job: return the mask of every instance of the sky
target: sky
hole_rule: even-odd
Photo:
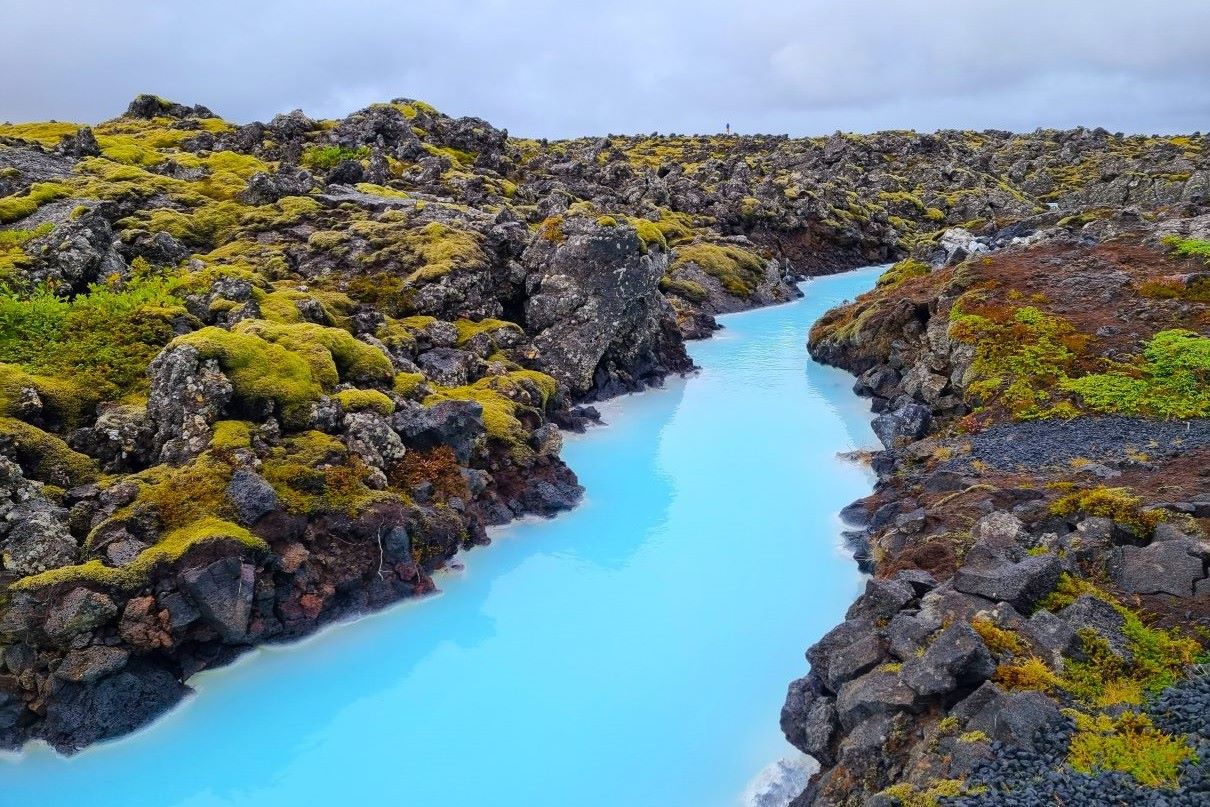
[[[587,4],[568,0],[347,0],[319,3],[272,0],[210,0],[204,3],[97,0],[0,0],[0,74],[8,77],[0,94],[0,121],[61,120],[95,122],[116,116],[138,92],[150,92],[184,103],[202,103],[233,122],[267,119],[298,107],[314,117],[339,117],[377,101],[401,97],[423,99],[448,114],[479,116],[515,135],[553,138],[614,133],[700,133],[721,131],[728,122],[739,133],[786,133],[797,136],[884,129],[994,128],[1027,131],[1040,127],[1102,126],[1112,131],[1168,133],[1210,131],[1210,0],[728,0],[595,0]]]

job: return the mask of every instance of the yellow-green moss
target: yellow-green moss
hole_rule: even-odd
[[[342,513],[354,517],[372,503],[389,498],[398,498],[396,494],[371,489],[365,483],[367,470],[357,457],[351,454],[339,439],[317,431],[305,431],[282,440],[282,444],[273,448],[263,462],[262,474],[273,487],[288,511],[304,515],[316,515],[322,513]]]
[[[12,441],[18,461],[29,476],[37,480],[68,488],[95,480],[99,472],[96,462],[92,458],[74,451],[59,437],[12,417],[0,417],[0,436]]]
[[[909,279],[928,275],[931,271],[928,265],[920,261],[909,258],[895,264],[886,270],[878,279],[876,286],[888,289],[892,289]]]
[[[421,373],[402,373],[397,373],[394,384],[394,388],[396,393],[402,396],[408,397],[420,387],[425,381],[425,376]]]
[[[1088,516],[1107,517],[1127,527],[1142,537],[1149,537],[1157,525],[1167,517],[1165,511],[1157,509],[1143,510],[1143,500],[1123,488],[1110,488],[1103,485],[1091,488],[1074,491],[1059,498],[1051,504],[1050,509],[1053,514],[1061,516],[1070,516],[1080,513]]]
[[[148,583],[153,569],[162,564],[177,562],[195,548],[221,542],[231,542],[254,551],[268,551],[267,544],[244,528],[225,520],[213,517],[205,517],[170,532],[154,545],[144,550],[128,565],[121,567],[110,567],[95,559],[81,564],[66,566],[22,578],[11,585],[13,590],[32,590],[69,583],[98,585],[124,589],[136,589]]]
[[[59,198],[70,195],[71,191],[67,185],[55,182],[33,183],[27,195],[19,197],[12,196],[0,198],[0,224],[6,223],[24,218],[35,212],[41,205]]]
[[[750,297],[765,277],[765,261],[751,252],[737,247],[707,243],[696,243],[676,247],[676,256],[669,269],[674,273],[677,269],[693,264],[706,273],[718,279],[728,293],[743,297]]]
[[[1145,786],[1157,788],[1176,788],[1181,764],[1196,757],[1193,749],[1185,738],[1169,735],[1157,729],[1146,715],[1128,711],[1115,718],[1105,714],[1089,716],[1074,710],[1064,711],[1075,720],[1077,730],[1070,743],[1068,762],[1077,771],[1089,774],[1104,771],[1118,771],[1128,774]]]
[[[509,329],[517,332],[521,330],[516,324],[502,320],[489,318],[478,321],[463,319],[459,319],[454,322],[458,333],[457,341],[460,346],[481,334],[493,332],[499,329]]]
[[[395,409],[395,404],[386,394],[377,390],[371,390],[351,389],[338,392],[335,397],[345,411],[351,412],[364,411],[371,411],[385,416],[393,413]]]

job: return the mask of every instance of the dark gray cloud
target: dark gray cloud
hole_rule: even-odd
[[[405,95],[426,100],[452,115],[476,114],[519,135],[554,137],[612,132],[708,132],[730,122],[737,131],[818,134],[836,130],[1065,127],[1081,124],[1125,131],[1172,132],[1210,129],[1210,4],[1204,0],[1065,0],[787,0],[556,2],[552,0],[449,0],[423,3],[381,0],[323,3],[212,0],[204,5],[173,2],[6,2],[0,56],[0,120],[98,120],[117,115],[136,92],[149,91],[187,103],[204,103],[232,121],[263,119],[298,106],[314,116],[338,117],[371,102]]]

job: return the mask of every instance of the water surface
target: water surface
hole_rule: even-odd
[[[874,445],[867,405],[850,393],[851,377],[809,361],[804,344],[809,325],[827,309],[873,285],[878,269],[810,280],[800,302],[723,317],[727,329],[690,350],[702,373],[601,407],[609,427],[568,439],[564,455],[589,491],[582,507],[551,521],[526,521],[496,533],[494,545],[467,554],[466,570],[439,577],[442,594],[325,631],[300,645],[256,650],[232,667],[195,677],[196,696],[142,732],[65,759],[40,746],[0,761],[0,804],[75,807],[281,805],[486,805],[614,807],[735,805],[746,783],[768,762],[792,752],[777,726],[786,683],[805,672],[802,650],[840,619],[861,583],[853,563],[840,548],[837,510],[869,490],[870,473],[835,454]]]

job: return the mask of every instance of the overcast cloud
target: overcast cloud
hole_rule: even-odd
[[[788,0],[555,2],[551,0],[356,0],[322,3],[215,0],[206,3],[0,0],[0,120],[100,120],[118,115],[137,92],[152,92],[186,103],[202,103],[233,121],[267,120],[278,112],[300,107],[314,117],[338,117],[373,102],[403,96],[425,99],[450,115],[478,115],[516,135],[556,137],[606,133],[719,131],[727,121],[738,131],[811,134],[896,128],[1001,128],[1017,130],[1085,125],[1125,131],[1167,133],[1210,129],[1210,0],[1010,0]]]

